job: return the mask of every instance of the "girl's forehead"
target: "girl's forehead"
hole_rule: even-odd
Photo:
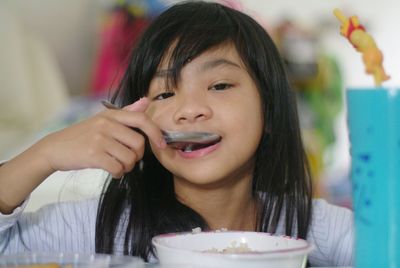
[[[187,59],[185,65],[191,63],[200,63],[212,59],[220,58],[222,59],[224,58],[234,62],[242,67],[245,66],[235,46],[231,42],[227,42],[211,47],[193,58]],[[172,57],[174,49],[177,46],[173,44],[166,52],[163,57],[162,61],[158,67],[158,71],[162,70],[169,69],[174,65]],[[176,56],[179,57],[179,55]]]

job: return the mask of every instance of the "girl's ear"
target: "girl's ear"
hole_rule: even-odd
[[[144,112],[147,108],[149,105],[149,101],[147,97],[142,97],[144,98],[141,98],[137,101],[131,104],[124,107],[123,110],[135,112]]]

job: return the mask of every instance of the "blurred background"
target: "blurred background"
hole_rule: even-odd
[[[45,135],[79,121],[101,110],[99,100],[108,98],[117,85],[127,63],[127,54],[142,30],[163,10],[176,1],[166,0],[71,0],[67,1],[57,0],[1,0],[0,8],[0,161],[9,159]],[[383,85],[391,87],[400,85],[400,74],[395,73],[400,69],[400,38],[393,25],[400,25],[400,3],[396,0],[382,0],[378,2],[373,0],[301,0],[294,2],[290,0],[257,0],[235,1],[220,1],[252,16],[261,23],[274,39],[286,64],[291,81],[297,93],[303,137],[315,179],[316,191],[315,195],[340,205],[351,207],[349,171],[350,167],[349,145],[346,123],[345,90],[350,87],[374,86],[373,77],[365,74],[361,56],[339,32],[340,23],[332,14],[333,8],[340,8],[346,16],[357,15],[366,29],[375,39],[384,56],[384,66],[391,79]],[[97,195],[107,174],[100,170],[85,170],[78,172],[58,172],[53,175],[33,192],[28,210],[34,210],[46,203]]]

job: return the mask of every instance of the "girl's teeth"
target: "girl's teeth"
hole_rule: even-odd
[[[192,145],[188,145],[184,150],[184,152],[192,152],[193,145],[192,147]]]

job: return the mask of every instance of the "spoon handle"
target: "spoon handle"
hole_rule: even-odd
[[[110,109],[116,110],[120,110],[121,108],[110,102],[106,100],[101,100],[102,105],[107,108]]]

